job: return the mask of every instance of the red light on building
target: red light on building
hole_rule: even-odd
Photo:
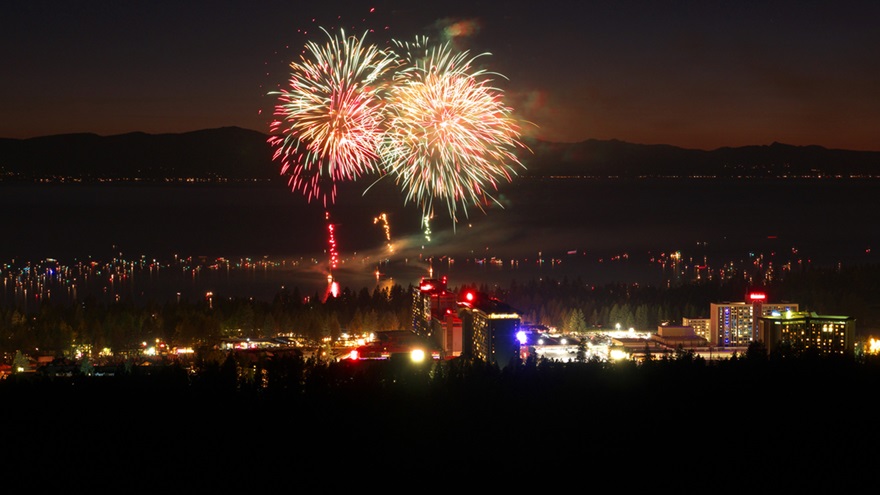
[[[753,301],[762,301],[766,299],[766,295],[763,293],[750,293],[749,295],[749,299]]]

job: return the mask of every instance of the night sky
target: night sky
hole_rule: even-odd
[[[582,2],[554,0],[493,2],[476,0],[426,3],[407,1],[364,2],[234,1],[34,1],[4,2],[0,16],[0,137],[17,138],[80,132],[110,135],[129,132],[174,133],[233,125],[267,132],[274,99],[267,94],[287,82],[287,64],[296,58],[306,40],[324,41],[317,27],[342,28],[356,36],[373,29],[366,39],[378,45],[423,35],[439,40],[453,32],[455,47],[489,55],[478,59],[487,69],[506,76],[495,81],[519,118],[534,124],[523,127],[527,133],[548,141],[575,142],[590,139],[615,139],[644,144],[667,144],[698,149],[778,143],[861,150],[880,150],[880,1],[649,1]]]

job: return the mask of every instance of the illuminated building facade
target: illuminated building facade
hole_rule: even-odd
[[[464,356],[505,366],[514,358],[519,358],[520,343],[516,336],[520,328],[521,316],[505,303],[473,290],[466,290],[459,295],[447,289],[447,278],[438,279],[423,279],[413,294],[413,330],[416,334],[429,339],[441,348],[445,358]]]
[[[652,339],[671,349],[681,348],[688,349],[702,347],[706,347],[707,343],[706,339],[696,334],[692,326],[678,326],[662,325],[658,326],[657,333],[651,336]]]
[[[445,276],[439,279],[423,279],[413,294],[412,323],[413,332],[432,341],[443,349],[446,357],[460,356],[462,347],[461,322],[457,315],[458,306],[457,295],[447,289],[447,280]]]
[[[708,340],[711,346],[726,347],[746,347],[757,338],[758,317],[798,310],[798,304],[784,303],[766,303],[764,294],[758,293],[753,293],[748,296],[748,302],[740,302],[710,303],[710,323]]]
[[[710,332],[711,318],[682,318],[682,325],[691,327],[696,335],[710,341]]]
[[[449,358],[453,357],[457,357],[462,354],[463,346],[463,335],[462,322],[457,314],[447,312],[444,317],[442,324],[441,333],[438,335],[441,347],[444,351],[444,355]]]
[[[520,359],[520,351],[521,343],[517,337],[521,324],[521,316],[508,305],[496,299],[472,290],[466,290],[461,295],[458,312],[462,328],[462,355],[474,359],[495,364],[502,368],[506,367],[511,361]]]
[[[422,279],[418,288],[413,294],[413,331],[420,336],[428,338],[434,337],[437,332],[440,322],[444,320],[448,311],[455,312],[457,308],[457,295],[447,289],[447,281],[445,277],[440,279]]]
[[[763,342],[769,353],[779,348],[780,345],[789,345],[794,350],[814,350],[823,355],[842,354],[854,351],[855,341],[855,318],[847,316],[819,315],[813,312],[798,312],[787,312],[759,317],[759,340]]]

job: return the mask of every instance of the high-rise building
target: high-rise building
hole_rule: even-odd
[[[511,360],[520,356],[520,343],[517,337],[521,322],[519,313],[505,303],[475,290],[464,290],[460,295],[448,290],[446,276],[439,279],[423,279],[413,294],[413,330],[416,334],[429,339],[441,348],[445,358],[464,356],[497,364],[502,367],[506,366]]]
[[[786,303],[765,303],[766,296],[762,293],[753,292],[748,295],[748,301],[740,302],[710,303],[710,323],[708,340],[711,346],[726,347],[746,347],[752,342],[756,340],[758,322],[757,317],[790,311],[798,311],[798,304]]]
[[[854,351],[855,341],[855,318],[848,316],[820,315],[813,312],[802,312],[788,311],[759,317],[759,327],[758,340],[764,343],[768,353],[774,351],[782,345],[789,345],[794,350],[814,350],[823,355],[842,354]]]
[[[432,341],[443,349],[447,356],[454,356],[461,353],[461,325],[458,315],[458,306],[457,295],[447,289],[447,280],[445,276],[439,279],[423,279],[413,294],[412,325],[413,331],[417,334]]]
[[[462,327],[462,355],[468,357],[499,365],[502,369],[515,360],[520,359],[520,342],[517,336],[521,323],[521,317],[511,306],[487,295],[473,290],[464,290],[459,300],[459,315]]]

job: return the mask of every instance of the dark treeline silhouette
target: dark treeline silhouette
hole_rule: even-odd
[[[686,487],[720,483],[724,486],[844,491],[862,487],[876,459],[878,437],[871,397],[880,386],[880,357],[873,355],[822,356],[783,346],[769,355],[758,342],[729,360],[710,362],[686,351],[641,362],[524,360],[499,365],[460,358],[415,364],[403,359],[357,362],[307,357],[293,350],[224,351],[202,346],[191,358],[161,361],[146,367],[120,361],[114,372],[98,376],[79,366],[67,377],[38,372],[10,375],[0,382],[0,436],[10,459],[3,467],[25,480],[74,479],[86,473],[94,480],[125,482],[145,476],[179,480],[175,487],[205,488],[209,483],[321,483],[393,483],[417,474],[423,479],[487,476],[493,486],[522,483],[523,477],[561,488],[584,482],[580,470],[613,477],[618,483]],[[576,281],[514,283],[504,294],[519,305],[531,300],[543,313],[560,315],[585,301],[604,307],[623,303],[698,307],[715,298],[738,299],[742,284],[664,289],[617,286],[586,288]],[[363,291],[324,303],[304,304],[295,290],[269,303],[234,301],[207,306],[183,303],[136,313],[150,320],[154,332],[174,330],[173,338],[180,339],[196,321],[212,332],[219,326],[202,322],[214,312],[253,322],[290,308],[322,314],[354,315],[376,305],[408,315],[410,301],[406,290],[394,289],[394,301]],[[827,290],[859,293],[853,282],[877,283],[867,271],[806,274],[800,284],[767,287],[776,296],[821,297]],[[106,331],[109,314],[118,319],[125,311],[82,303],[77,309]],[[739,479],[718,466],[730,462],[750,464]]]
[[[89,298],[69,307],[46,304],[28,315],[16,308],[2,307],[3,349],[62,348],[73,340],[114,347],[159,337],[174,343],[201,342],[191,357],[159,359],[146,366],[130,358],[104,366],[101,376],[82,362],[63,375],[40,371],[10,375],[0,382],[0,440],[16,461],[8,469],[24,468],[135,477],[145,471],[198,473],[226,479],[232,470],[263,474],[268,466],[283,466],[286,474],[302,476],[331,475],[344,463],[357,466],[358,472],[395,473],[402,469],[432,477],[447,458],[455,473],[508,472],[513,466],[552,463],[552,470],[626,467],[626,472],[654,471],[666,484],[674,472],[677,485],[718,472],[718,462],[755,462],[755,472],[734,486],[761,481],[761,487],[801,484],[838,491],[844,483],[861,483],[876,457],[877,433],[871,396],[880,386],[880,359],[875,355],[822,356],[782,345],[769,355],[758,342],[729,360],[709,362],[685,350],[643,362],[559,361],[533,359],[494,364],[460,358],[416,364],[400,359],[355,362],[320,358],[290,350],[225,351],[213,348],[217,338],[272,335],[276,328],[296,329],[319,338],[361,324],[408,328],[412,288],[395,287],[385,292],[343,290],[340,297],[322,303],[317,294],[306,299],[297,289],[279,292],[273,301],[226,299],[138,307],[124,300],[104,306]],[[647,313],[651,319],[706,316],[711,301],[740,301],[751,287],[745,278],[663,288],[614,284],[593,287],[575,279],[530,281],[503,288],[477,288],[508,302],[539,323],[565,324],[578,309],[590,323],[609,324],[611,315]],[[771,300],[797,301],[803,310],[852,315],[876,326],[878,266],[811,269],[762,287]]]
[[[317,341],[325,337],[338,338],[343,330],[355,333],[366,331],[411,328],[411,294],[398,284],[389,288],[370,291],[364,287],[356,293],[347,288],[324,302],[318,293],[304,298],[296,288],[280,290],[271,302],[250,298],[217,298],[209,302],[202,300],[191,302],[186,300],[136,305],[127,299],[108,303],[91,296],[71,304],[42,303],[39,308],[26,313],[15,306],[0,308],[0,351],[8,353],[18,350],[41,349],[61,353],[75,345],[87,345],[94,349],[110,348],[117,352],[136,349],[144,342],[153,342],[158,338],[169,346],[194,347],[215,345],[223,338],[268,338],[283,333],[293,333],[305,339]]]
[[[798,303],[800,311],[809,311],[821,314],[854,316],[857,321],[857,332],[863,335],[880,328],[880,265],[854,265],[838,267],[811,267],[789,272],[767,283],[757,283],[747,272],[734,279],[708,280],[665,287],[624,284],[591,285],[580,279],[555,279],[532,280],[526,283],[512,283],[508,288],[491,290],[485,287],[481,288],[522,311],[526,320],[564,328],[568,327],[573,311],[581,311],[589,327],[609,327],[619,322],[623,328],[634,327],[640,330],[655,330],[658,325],[665,323],[679,324],[683,318],[708,318],[711,303],[746,301],[749,291],[765,292],[768,302]]]
[[[137,349],[144,342],[164,341],[169,346],[187,347],[214,346],[223,338],[264,338],[291,333],[308,340],[337,339],[344,332],[357,333],[412,328],[412,287],[394,286],[380,290],[363,288],[357,292],[345,287],[339,295],[323,301],[319,293],[305,298],[297,288],[280,290],[271,302],[248,298],[216,298],[212,301],[151,303],[136,305],[125,299],[105,304],[92,297],[67,305],[47,301],[28,313],[15,306],[0,307],[0,350],[8,356],[18,350],[25,352],[56,352],[60,357],[75,345],[88,345],[95,351],[108,347],[115,352]],[[767,293],[768,301],[797,303],[802,311],[856,317],[858,336],[868,335],[880,327],[880,266],[867,265],[836,268],[814,268],[788,274],[780,280],[757,287],[743,278],[709,281],[666,287],[613,284],[594,286],[577,279],[514,281],[507,287],[474,287],[480,291],[504,301],[520,312],[524,321],[576,332],[594,328],[633,327],[641,331],[650,331],[665,323],[680,324],[683,318],[708,318],[711,302],[744,301],[748,291],[756,288]]]
[[[608,419],[649,413],[656,419],[673,419],[694,401],[701,403],[760,395],[778,414],[783,409],[818,406],[817,399],[850,402],[880,385],[880,357],[873,355],[824,355],[788,347],[767,354],[760,343],[753,343],[746,352],[724,360],[710,362],[683,348],[675,354],[638,361],[609,362],[596,359],[566,362],[531,357],[501,365],[464,358],[414,363],[403,357],[388,360],[356,361],[305,357],[297,352],[251,351],[208,351],[197,354],[191,361],[171,360],[148,367],[129,367],[121,363],[114,374],[92,377],[81,371],[65,376],[32,373],[11,375],[0,382],[2,396],[32,411],[81,402],[97,406],[134,401],[147,410],[182,404],[251,409],[237,412],[245,419],[263,405],[298,413],[303,419],[341,421],[382,417],[400,423],[424,420],[412,412],[421,408],[425,418],[435,414],[453,418],[460,413],[480,413],[503,419],[506,410],[534,418],[552,414],[554,420],[575,421],[589,410],[590,415]],[[689,401],[679,401],[686,393]]]
[[[530,359],[501,366],[461,358],[415,364],[406,360],[370,361],[325,361],[294,354],[232,352],[197,356],[191,370],[178,362],[104,377],[84,376],[13,375],[0,382],[6,440],[16,452],[38,456],[53,453],[42,465],[75,466],[93,473],[111,470],[115,473],[162,467],[218,476],[228,470],[262,473],[267,464],[282,463],[285,474],[329,475],[345,463],[360,474],[382,468],[388,477],[401,470],[426,469],[444,459],[454,463],[463,474],[484,468],[504,469],[533,456],[550,456],[555,470],[584,464],[603,469],[624,462],[635,475],[657,468],[697,469],[690,480],[704,476],[718,458],[763,458],[773,463],[773,483],[798,483],[827,471],[869,463],[876,445],[874,417],[865,397],[880,387],[880,360],[875,356],[822,356],[806,353],[767,353],[756,344],[743,355],[712,364],[688,352],[641,362],[563,362]],[[803,472],[803,468],[822,456],[822,470]],[[797,478],[781,480],[786,466],[796,466]],[[864,478],[834,477],[833,482],[852,483]],[[767,480],[768,470],[757,470],[753,476]]]

